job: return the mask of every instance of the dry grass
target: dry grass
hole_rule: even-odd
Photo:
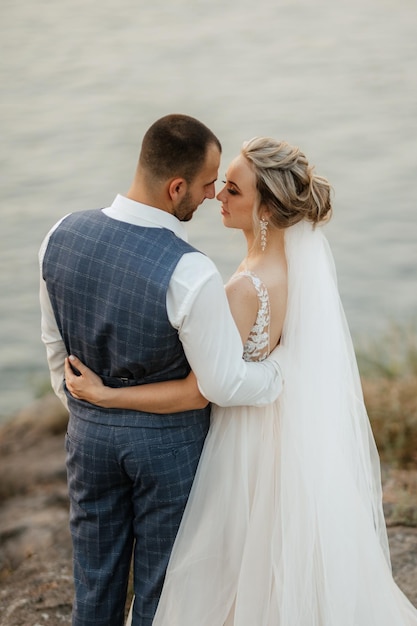
[[[377,343],[370,344],[365,350],[357,351],[365,402],[380,455],[382,461],[399,468],[417,468],[417,334],[414,329],[392,327],[385,337]]]

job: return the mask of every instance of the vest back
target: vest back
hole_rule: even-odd
[[[112,386],[139,384],[185,377],[190,370],[177,331],[170,324],[166,309],[166,295],[172,273],[183,254],[194,251],[192,247],[167,229],[143,227],[112,219],[99,210],[73,213],[66,218],[51,235],[43,262],[43,272],[58,327],[68,352],[77,356]],[[173,414],[166,416],[114,409],[103,409],[75,399],[67,394],[71,412],[83,418],[109,423],[139,425],[162,423],[169,424],[185,418],[187,422],[207,418],[207,410]]]

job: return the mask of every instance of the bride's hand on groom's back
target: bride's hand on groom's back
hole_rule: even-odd
[[[70,355],[70,357],[65,359],[65,379],[66,385],[69,391],[74,398],[87,401],[93,404],[99,405],[103,398],[105,388],[100,377],[86,366],[74,355]]]

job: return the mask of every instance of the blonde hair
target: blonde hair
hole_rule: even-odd
[[[251,165],[255,174],[258,194],[258,203],[255,209],[258,218],[262,206],[268,208],[270,212],[268,219],[274,226],[283,229],[304,220],[317,224],[329,220],[332,214],[331,197],[331,187],[326,178],[314,174],[314,167],[309,164],[305,155],[298,147],[292,146],[284,141],[279,141],[266,137],[256,137],[244,143],[241,152]]]

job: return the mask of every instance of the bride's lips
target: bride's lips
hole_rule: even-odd
[[[222,216],[230,214],[223,208],[225,207],[221,206],[221,210],[220,212]]]

